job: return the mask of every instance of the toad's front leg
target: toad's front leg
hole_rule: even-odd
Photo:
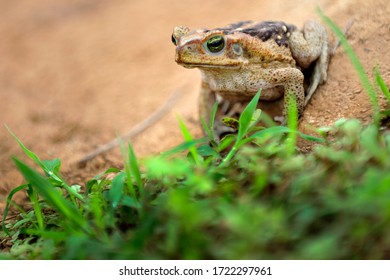
[[[211,117],[212,108],[216,101],[216,96],[215,92],[211,90],[208,84],[202,81],[198,103],[199,115],[201,122],[202,120],[208,124],[209,124]]]
[[[303,114],[305,106],[305,96],[303,83],[304,81],[304,76],[302,72],[298,69],[290,67],[292,68],[284,68],[273,70],[269,81],[273,86],[281,85],[284,86],[284,102],[283,117],[285,118],[287,114],[292,97],[295,97],[296,102],[299,116]]]

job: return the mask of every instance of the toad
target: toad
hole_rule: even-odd
[[[178,64],[188,68],[200,68],[202,80],[199,101],[199,116],[208,122],[212,108],[216,101],[228,103],[231,109],[235,103],[248,102],[262,88],[260,100],[271,101],[284,97],[284,103],[283,116],[286,116],[288,105],[293,95],[295,98],[299,115],[303,115],[304,109],[318,86],[327,79],[327,70],[329,61],[328,38],[325,28],[315,21],[309,20],[304,25],[301,31],[293,25],[278,21],[266,21],[262,22],[246,21],[231,24],[221,28],[192,30],[184,26],[175,27],[172,36],[172,41],[176,47],[175,59]],[[312,69],[309,83],[306,90],[304,86],[304,76],[303,71],[308,68]]]

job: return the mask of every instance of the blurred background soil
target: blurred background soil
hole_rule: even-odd
[[[155,154],[178,144],[183,140],[175,116],[180,116],[190,128],[194,136],[200,136],[201,132],[198,124],[197,99],[200,77],[197,69],[187,70],[174,63],[174,48],[170,39],[173,26],[186,25],[192,28],[215,27],[242,20],[282,20],[301,27],[306,19],[319,19],[315,10],[318,6],[342,28],[352,19],[353,23],[347,37],[371,77],[373,67],[379,64],[385,82],[390,82],[390,6],[386,0],[371,1],[355,0],[331,1],[281,1],[227,0],[215,1],[145,0],[141,1],[105,0],[16,0],[12,1],[0,0],[0,210],[4,205],[4,200],[11,189],[24,182],[12,162],[11,155],[26,160],[19,147],[2,125],[5,124],[32,150],[43,159],[61,158],[63,165],[62,170],[69,184],[82,183],[109,167],[121,165],[122,159],[118,148],[80,168],[74,164],[82,156],[115,138],[117,134],[125,134],[161,107],[174,91],[179,90],[183,95],[170,112],[158,122],[132,140],[137,156],[142,157]],[[355,117],[369,122],[371,114],[369,102],[347,57],[340,47],[332,59],[329,69],[328,82],[320,87],[313,97],[300,123],[301,129],[329,125],[341,117]]]

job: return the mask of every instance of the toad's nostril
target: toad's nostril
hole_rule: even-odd
[[[177,46],[177,41],[176,37],[172,34],[171,39],[172,43],[176,46]]]

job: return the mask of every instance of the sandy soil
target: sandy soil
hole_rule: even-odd
[[[239,20],[281,20],[301,26],[305,20],[311,18],[318,19],[315,9],[318,5],[340,26],[346,26],[351,19],[355,21],[349,32],[349,40],[370,75],[374,66],[378,64],[386,82],[390,83],[390,7],[386,0],[369,1],[357,0],[329,1],[280,1],[228,0],[206,1],[152,0],[135,1],[71,0],[39,0],[31,1],[0,1],[0,123],[8,125],[28,147],[37,153],[43,159],[62,158],[63,170],[70,184],[82,182],[108,167],[121,165],[121,156],[117,148],[103,157],[97,158],[82,169],[75,167],[75,161],[87,153],[113,139],[117,133],[122,134],[126,133],[160,107],[175,90],[183,91],[183,96],[170,113],[153,126],[132,140],[136,153],[141,157],[157,153],[182,142],[176,115],[181,116],[196,137],[201,134],[197,121],[197,97],[200,79],[198,70],[187,70],[174,63],[174,48],[169,38],[174,25],[187,25],[194,28],[205,27],[215,27]],[[331,61],[328,82],[319,88],[309,105],[301,122],[301,127],[329,125],[341,117],[354,117],[369,121],[371,113],[368,100],[346,55],[339,49]],[[2,125],[0,131],[0,201],[4,201],[9,190],[23,183],[23,179],[18,173],[11,160],[12,155],[25,159],[18,146]]]

